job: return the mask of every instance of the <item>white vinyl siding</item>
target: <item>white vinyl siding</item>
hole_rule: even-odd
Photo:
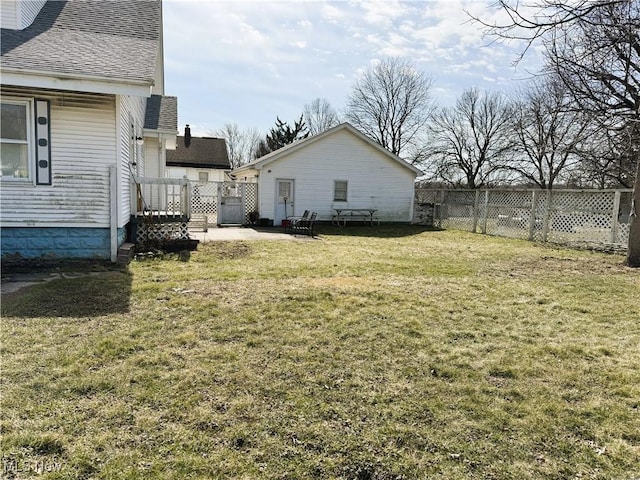
[[[42,8],[45,4],[47,0],[18,0],[19,11],[20,17],[19,19],[20,23],[20,29],[23,29],[31,25]]]
[[[2,28],[18,30],[22,30],[32,24],[41,9],[45,4],[47,0],[0,0],[0,23]]]
[[[166,167],[166,178],[182,178],[187,177],[190,181],[203,182],[200,178],[200,173],[208,173],[208,182],[220,182],[228,180],[225,175],[225,170],[221,169],[211,169],[207,172],[204,172],[200,169],[185,167],[177,167],[174,166],[170,167]]]
[[[330,220],[335,208],[370,208],[377,209],[376,215],[382,221],[411,222],[415,173],[377,149],[346,130],[339,130],[330,135],[284,156],[266,165],[259,173],[259,205],[261,217],[274,218],[276,178],[290,178],[295,180],[295,211],[292,215],[301,215],[304,210],[317,211],[319,220]],[[346,202],[334,202],[334,184],[335,178],[348,181],[348,198]],[[237,176],[241,179],[249,172],[242,172]]]
[[[14,29],[20,29],[18,26],[19,24],[17,16],[17,0],[0,0],[0,24],[1,28]]]
[[[144,146],[138,146],[135,141],[135,137],[142,134],[146,102],[146,98],[129,96],[118,96],[120,137],[119,142],[120,185],[122,187],[119,192],[118,226],[122,227],[129,222],[132,211],[131,201],[133,188],[132,175],[147,176],[145,169]]]
[[[62,94],[50,94],[51,104],[51,131],[52,185],[24,185],[4,184],[0,196],[3,226],[109,227],[110,211],[109,166],[116,166],[115,106],[113,97],[103,96],[77,96],[74,100],[70,98],[67,106]],[[39,99],[47,94],[36,92]]]

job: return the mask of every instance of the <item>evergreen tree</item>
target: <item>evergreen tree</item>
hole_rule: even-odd
[[[277,117],[276,123],[264,140],[259,143],[256,153],[256,159],[281,148],[296,141],[304,139],[309,136],[309,131],[301,115],[298,121],[295,122],[293,128],[286,122]]]

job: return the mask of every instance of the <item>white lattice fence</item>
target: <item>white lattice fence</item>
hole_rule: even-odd
[[[245,223],[251,223],[251,217],[254,211],[257,217],[258,207],[258,183],[242,183],[242,187],[244,199],[244,207]]]
[[[223,182],[190,182],[191,194],[191,213],[199,216],[206,215],[208,224],[213,225],[217,224],[218,208],[218,194],[220,186]]]
[[[527,238],[529,233],[529,227],[531,220],[531,195],[525,192],[509,191],[484,191],[478,193],[479,198],[477,203],[479,212],[480,222],[480,231],[491,235],[508,236],[514,238]]]
[[[631,190],[556,190],[552,191],[532,190],[523,191],[509,190],[416,190],[416,206],[434,202],[434,224],[443,228],[459,229],[508,237],[567,244],[613,245],[626,248],[629,232],[629,215],[631,200]]]
[[[255,183],[231,182],[190,182],[191,209],[191,213],[195,215],[206,215],[209,226],[219,224],[220,210],[220,204],[222,197],[235,197],[242,198],[243,210],[246,223],[250,223],[249,218],[250,213],[258,211],[258,185]]]

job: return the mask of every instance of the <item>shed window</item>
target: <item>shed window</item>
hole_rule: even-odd
[[[347,201],[347,190],[348,182],[345,180],[335,180],[334,185],[334,201]]]
[[[0,133],[0,167],[3,180],[18,179],[27,180],[31,178],[30,159],[33,154],[30,145],[32,135],[31,110],[31,105],[29,101],[3,99],[0,105],[1,116]]]
[[[209,172],[201,171],[199,173],[198,171],[199,181],[200,182],[208,182],[209,180]]]

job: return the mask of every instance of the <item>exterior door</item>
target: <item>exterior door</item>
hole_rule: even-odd
[[[274,219],[274,225],[280,225],[285,218],[294,215],[294,180],[290,179],[276,179],[276,201]]]
[[[246,223],[243,212],[243,203],[241,197],[233,196],[228,196],[226,197],[222,197],[220,212],[219,224],[236,225],[242,225]]]

